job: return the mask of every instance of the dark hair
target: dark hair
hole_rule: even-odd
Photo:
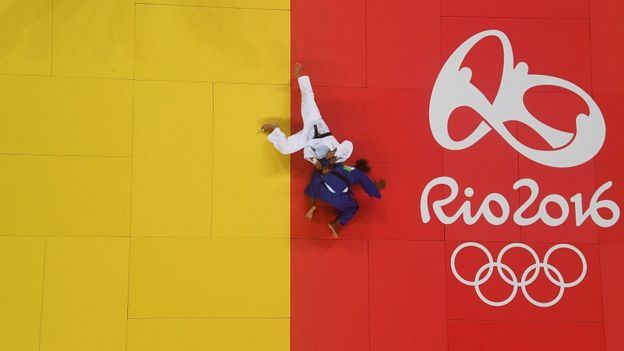
[[[367,160],[365,159],[358,159],[355,164],[355,168],[363,172],[364,173],[369,173],[371,169]]]
[[[337,167],[336,166],[335,164],[328,164],[326,165],[321,165],[323,166],[319,169],[314,169],[313,173],[317,173],[322,174],[323,170],[328,169],[331,171],[329,172],[335,171],[333,170]]]

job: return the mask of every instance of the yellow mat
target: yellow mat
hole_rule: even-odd
[[[290,17],[288,0],[164,0],[150,1],[106,0],[3,0],[0,9],[0,351],[41,351],[288,350],[290,334],[289,159],[277,154],[259,131],[259,124],[273,118],[289,119]]]

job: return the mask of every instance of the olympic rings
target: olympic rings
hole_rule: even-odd
[[[536,252],[529,246],[523,243],[512,243],[505,246],[499,253],[495,262],[491,253],[484,245],[474,242],[464,242],[453,251],[450,262],[452,272],[456,279],[465,285],[474,287],[477,296],[485,303],[494,307],[500,307],[508,304],[516,297],[519,288],[528,301],[535,306],[544,308],[553,306],[561,300],[566,288],[571,288],[581,283],[587,274],[587,262],[580,250],[574,246],[567,244],[556,244],[546,252],[542,263]],[[570,282],[566,282],[560,271],[556,267],[549,263],[549,259],[553,253],[560,249],[566,249],[575,253],[579,258],[582,265],[582,270],[578,278]],[[489,261],[478,269],[473,280],[469,280],[463,277],[457,272],[456,265],[457,256],[463,249],[473,247],[482,251]],[[507,298],[501,301],[493,301],[484,296],[480,287],[489,280],[495,269],[504,282],[512,286],[513,290]],[[542,269],[550,282],[559,288],[558,293],[554,299],[546,302],[538,301],[531,296],[527,289],[538,277]],[[522,249],[528,252],[535,262],[525,269],[519,280],[515,272],[507,265],[503,263],[504,254],[513,249]]]

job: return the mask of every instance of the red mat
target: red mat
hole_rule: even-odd
[[[591,218],[577,226],[572,205],[566,221],[555,227],[539,222],[523,227],[513,221],[513,212],[531,197],[528,189],[513,190],[513,183],[522,178],[532,178],[540,185],[536,201],[524,211],[527,218],[538,212],[540,202],[550,194],[560,194],[566,200],[580,192],[586,209],[595,190],[609,180],[614,185],[600,197],[624,205],[624,119],[624,5],[619,0],[528,0],[521,2],[442,0],[346,0],[292,0],[292,62],[301,62],[314,85],[318,106],[336,138],[352,140],[355,148],[351,161],[366,157],[373,167],[372,178],[386,178],[388,185],[379,201],[356,191],[361,210],[343,231],[340,240],[332,240],[326,225],[334,216],[332,209],[321,205],[312,223],[303,218],[308,203],[303,192],[313,168],[298,154],[292,156],[291,202],[292,264],[292,351],[410,350],[544,350],[624,350],[624,226],[621,221],[608,228],[598,227]],[[505,32],[513,48],[514,62],[527,62],[530,74],[543,74],[571,81],[592,96],[603,113],[607,132],[602,149],[592,160],[571,168],[553,168],[537,163],[520,154],[493,130],[466,150],[446,150],[435,141],[429,123],[429,102],[436,78],[450,54],[471,36],[489,28]],[[559,302],[549,307],[538,307],[529,301],[520,287],[510,303],[496,308],[483,302],[472,287],[460,282],[451,270],[451,255],[461,242],[480,242],[494,257],[510,243],[519,242],[530,246],[541,261],[554,244],[570,243],[581,251],[588,269],[580,284],[566,288]],[[429,181],[441,176],[453,177],[459,185],[459,197],[443,209],[448,216],[457,212],[464,201],[470,200],[473,214],[490,193],[501,193],[512,210],[508,220],[496,226],[481,219],[471,226],[461,220],[445,225],[434,215],[427,224],[421,218],[421,195]],[[524,96],[524,106],[550,126],[573,134],[577,131],[576,114],[589,112],[584,100],[562,88],[549,86],[530,89]],[[501,42],[490,36],[474,46],[462,64],[472,69],[472,81],[492,103],[500,87],[503,59]],[[448,127],[451,137],[458,140],[468,136],[485,118],[465,106],[454,111]],[[582,264],[574,252],[562,249],[550,255],[549,262],[569,282],[582,273]],[[488,260],[477,248],[468,248],[457,255],[457,272],[470,280]],[[549,149],[547,143],[530,127],[513,121],[504,123],[513,137],[532,148]],[[480,286],[480,292],[491,301],[505,300],[514,290],[495,270],[490,280]],[[551,301],[560,291],[543,273],[528,286],[526,294],[537,301]],[[535,262],[529,252],[514,248],[504,255],[504,262],[518,274]],[[299,90],[292,86],[292,129],[301,128]],[[427,208],[433,214],[432,202],[449,196],[449,189],[439,186],[430,193]],[[547,209],[553,217],[561,216],[561,211],[551,203]],[[475,191],[469,199],[463,192],[467,186]]]

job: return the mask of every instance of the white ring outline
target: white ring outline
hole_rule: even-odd
[[[587,274],[587,262],[581,251],[575,246],[568,244],[558,244],[551,247],[544,256],[544,261],[540,262],[538,255],[529,245],[522,243],[511,243],[505,246],[499,253],[495,262],[491,253],[484,245],[474,242],[464,242],[455,248],[451,256],[450,262],[451,270],[456,279],[465,285],[474,287],[477,296],[485,303],[494,307],[501,307],[510,303],[516,296],[519,287],[527,300],[536,307],[547,308],[559,303],[563,297],[566,288],[571,288],[581,283]],[[567,249],[575,253],[580,259],[582,266],[581,274],[573,281],[567,283],[559,270],[548,262],[551,255],[559,249]],[[473,281],[467,280],[459,274],[456,268],[457,255],[464,249],[472,246],[482,251],[489,261],[477,270]],[[491,278],[495,267],[501,279],[514,288],[509,296],[501,301],[492,301],[483,294],[480,287]],[[502,262],[505,252],[515,248],[521,248],[528,252],[536,262],[525,269],[519,282],[514,271],[507,265]],[[531,296],[526,288],[539,277],[542,268],[548,280],[560,289],[555,298],[547,302],[538,301]],[[529,279],[526,278],[533,272]],[[557,279],[552,276],[553,272]]]

